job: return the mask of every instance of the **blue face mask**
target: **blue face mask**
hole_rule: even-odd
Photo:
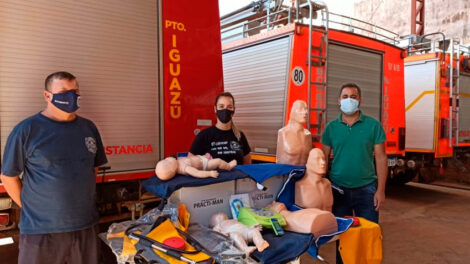
[[[53,94],[51,102],[55,106],[61,110],[68,113],[72,113],[78,110],[79,106],[79,103],[80,95],[77,94],[75,90],[71,90],[66,92]]]
[[[340,108],[343,113],[347,115],[351,115],[357,112],[358,111],[359,101],[355,99],[351,98],[345,98],[347,99],[342,99],[340,103]]]

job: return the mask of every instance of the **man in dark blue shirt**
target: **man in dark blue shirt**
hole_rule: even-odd
[[[79,104],[79,88],[77,80],[72,74],[65,72],[56,72],[46,77],[44,95],[47,105],[43,111],[24,120],[15,127],[8,138],[4,152],[1,177],[2,182],[9,195],[21,207],[20,232],[20,244],[19,263],[97,263],[98,240],[96,235],[98,219],[98,215],[95,204],[95,188],[97,167],[106,163],[107,161],[100,135],[95,125],[91,121],[76,115]]]

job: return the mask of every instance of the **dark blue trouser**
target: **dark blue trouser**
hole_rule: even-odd
[[[337,186],[332,183],[333,186],[339,188],[333,188],[333,194],[334,202],[332,210],[335,216],[341,217],[348,216],[353,216],[362,217],[373,222],[378,223],[379,215],[377,211],[375,211],[374,200],[374,196],[376,192],[377,188],[377,182],[376,181],[364,186],[356,188],[349,188]],[[339,245],[339,241],[337,241],[336,248],[336,254],[337,264],[342,264],[341,256],[338,250]],[[339,189],[344,193],[342,193],[337,189]]]
[[[99,241],[97,236],[98,230],[98,225],[84,229],[77,231],[62,233],[32,234],[21,234],[19,244],[19,264],[85,264],[97,264],[99,255]]]

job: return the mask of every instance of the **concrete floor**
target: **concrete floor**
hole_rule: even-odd
[[[404,186],[388,186],[385,206],[380,212],[380,223],[383,235],[383,264],[413,263],[428,264],[434,263],[445,264],[470,263],[470,190],[463,190],[424,184],[410,183]],[[330,243],[320,248],[319,254],[329,263],[335,263],[335,243]],[[301,259],[301,264],[316,263],[323,263],[305,255]]]
[[[470,263],[470,190],[462,190],[439,186],[414,183],[410,183],[404,186],[388,186],[386,203],[380,215],[380,219],[383,235],[384,264],[413,263],[423,264],[432,263],[447,264]],[[17,252],[14,245],[0,247],[0,263],[5,264],[16,263]],[[335,263],[335,243],[329,243],[321,248],[319,254],[329,263]],[[301,258],[301,264],[318,263],[323,263],[304,254]],[[106,263],[114,263],[113,254],[106,257]]]

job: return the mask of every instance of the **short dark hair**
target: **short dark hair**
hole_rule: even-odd
[[[44,87],[46,91],[49,91],[50,84],[55,80],[57,79],[60,80],[64,79],[69,80],[76,80],[76,77],[70,73],[68,72],[63,71],[59,71],[51,74],[46,77],[45,82],[45,87]]]
[[[361,97],[361,90],[359,86],[355,83],[344,83],[341,87],[339,91],[339,97],[341,97],[342,92],[344,88],[353,88],[357,89],[359,97]]]
[[[217,106],[217,103],[220,97],[230,97],[232,99],[234,106],[235,104],[235,100],[233,96],[230,92],[222,92],[224,93],[221,93],[216,97],[215,104],[213,105]]]

